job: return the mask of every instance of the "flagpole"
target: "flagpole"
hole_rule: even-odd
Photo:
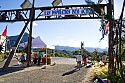
[[[6,35],[5,46],[5,52],[4,52],[6,55],[7,45],[7,37]]]
[[[6,25],[6,36],[5,45],[5,49],[4,53],[6,54],[7,46],[7,29],[8,25]]]

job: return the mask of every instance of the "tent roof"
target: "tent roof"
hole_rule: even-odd
[[[37,37],[36,38],[32,40],[32,48],[46,48],[47,46],[41,39],[39,36]]]

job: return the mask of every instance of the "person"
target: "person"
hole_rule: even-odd
[[[40,65],[41,59],[41,58],[43,55],[41,51],[39,51],[38,56],[38,65]]]
[[[82,66],[84,63],[84,54],[82,54]]]
[[[87,64],[86,54],[83,58],[84,64],[84,65],[88,65]]]
[[[37,57],[38,57],[37,53],[34,53],[34,56],[33,61],[35,65],[37,62]]]
[[[25,57],[23,53],[20,58],[22,60],[20,61],[23,65],[25,61]]]
[[[83,57],[79,54],[79,56],[78,54],[76,58],[77,64],[77,68],[80,70],[82,58]]]

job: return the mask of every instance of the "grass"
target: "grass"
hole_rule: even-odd
[[[112,83],[121,83],[121,76],[119,70],[116,70],[116,75],[114,76],[109,76],[108,71],[108,65],[102,66],[101,66],[98,64],[96,64],[94,70],[93,68],[93,73],[94,79],[95,81],[95,78],[99,77],[103,79],[107,79],[106,78],[110,80],[111,82]],[[124,65],[122,66],[125,67]],[[122,63],[124,64],[124,62]]]
[[[2,53],[0,55],[0,59],[4,59],[2,58],[6,55]]]
[[[0,53],[0,60],[7,58],[8,53]]]
[[[107,65],[105,66],[96,66],[98,67],[94,68],[93,73],[94,77],[99,77],[103,79],[106,78],[108,78],[108,66]]]

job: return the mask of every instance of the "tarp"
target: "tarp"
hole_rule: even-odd
[[[55,47],[50,45],[45,44],[41,39],[39,36],[33,39],[32,40],[32,48],[42,48],[55,49]],[[19,44],[20,47],[24,47],[24,49],[27,45],[27,42],[26,42]]]

